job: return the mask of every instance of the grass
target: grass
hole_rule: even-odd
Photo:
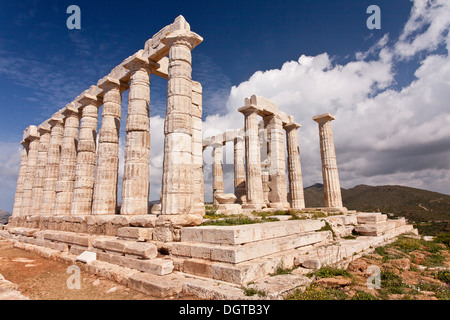
[[[282,266],[278,266],[275,272],[269,275],[272,276],[288,274],[291,274],[292,270],[296,269],[294,268],[285,268]]]
[[[377,300],[379,299],[375,296],[367,292],[361,290],[357,290],[355,294],[351,299],[352,300]]]
[[[347,295],[346,289],[340,288],[335,288],[325,287],[320,285],[316,283],[312,283],[309,287],[302,291],[298,289],[290,295],[286,297],[286,300],[345,300],[349,298],[348,293]]]
[[[422,281],[416,285],[420,294],[420,291],[430,291],[434,292],[436,297],[440,300],[450,300],[450,285],[446,284],[447,285],[440,285],[435,283],[423,282]]]
[[[328,278],[332,277],[341,276],[349,278],[354,278],[348,270],[335,267],[330,267],[324,266],[319,269],[309,273],[306,275],[309,277],[315,276],[319,278]]]
[[[441,270],[440,272],[439,270],[436,276],[436,279],[441,280],[439,281],[446,283],[444,284],[450,285],[450,273],[449,271]]]
[[[381,273],[381,286],[380,293],[383,291],[393,294],[400,294],[404,293],[406,286],[403,282],[402,278],[392,272],[384,270],[382,270]]]
[[[261,297],[263,297],[267,296],[267,292],[263,290],[259,290],[255,288],[249,287],[242,287],[243,290],[245,295],[248,296],[252,296],[257,295]]]

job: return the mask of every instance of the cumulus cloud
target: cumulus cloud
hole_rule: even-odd
[[[385,35],[366,52],[355,53],[355,60],[342,65],[333,62],[327,53],[314,56],[301,55],[298,60],[284,63],[280,69],[255,72],[247,81],[231,88],[227,103],[227,115],[206,117],[204,128],[211,131],[243,127],[243,116],[237,112],[237,108],[243,105],[244,99],[254,94],[264,96],[275,102],[281,110],[294,116],[295,120],[302,124],[300,135],[302,166],[305,186],[321,181],[319,142],[317,124],[311,120],[312,116],[327,112],[334,114],[337,119],[332,124],[342,187],[351,187],[357,184],[401,184],[449,193],[450,145],[450,61],[448,54],[450,17],[450,4],[446,1],[428,1],[416,0],[403,32],[393,45],[389,45],[389,34]],[[393,89],[396,82],[395,64],[412,57],[419,59],[420,65],[414,74],[415,78],[408,86],[399,90]],[[233,185],[232,176],[225,176],[225,185]],[[439,48],[446,45],[446,53],[438,52]]]

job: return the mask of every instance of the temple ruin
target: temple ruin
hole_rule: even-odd
[[[403,219],[392,220],[380,212],[364,213],[348,210],[343,206],[331,125],[334,116],[327,113],[312,118],[318,123],[324,188],[325,208],[305,208],[298,131],[300,125],[267,98],[253,95],[245,100],[243,106],[237,109],[243,116],[242,128],[211,137],[202,137],[202,85],[192,79],[191,51],[204,40],[193,31],[181,15],[145,42],[145,47],[127,58],[104,77],[42,123],[26,127],[21,143],[23,147],[12,216],[7,225],[0,228],[0,236],[14,242],[16,247],[37,252],[49,258],[73,263],[82,262],[90,272],[100,274],[144,292],[162,297],[175,296],[183,292],[210,299],[245,298],[239,286],[265,279],[279,267],[319,268],[325,264],[343,263],[347,259],[372,249],[406,232],[417,232]],[[151,146],[150,127],[150,79],[152,75],[167,79],[167,106],[164,128],[164,157],[160,203],[149,204],[149,170]],[[274,216],[274,221],[242,225],[220,226],[203,225],[205,213],[203,151],[213,149],[213,194],[218,214],[251,216],[256,211],[269,212],[289,210],[303,214],[310,218],[291,219],[287,216]],[[127,89],[128,95],[124,172],[121,199],[117,199],[119,162],[119,139],[122,95]],[[223,163],[223,145],[232,141],[234,145],[234,194],[224,194]],[[308,281],[301,275],[292,275],[287,285],[294,288]],[[102,105],[101,126],[97,135],[99,110]],[[344,239],[352,233],[358,235],[353,239]],[[324,213],[318,219],[314,212]]]

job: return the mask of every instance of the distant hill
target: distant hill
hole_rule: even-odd
[[[7,223],[9,218],[11,215],[11,213],[4,211],[0,209],[0,226],[1,224],[5,224]]]
[[[396,185],[375,186],[363,185],[359,185],[349,189],[341,189],[344,206],[351,210],[368,211],[377,211],[385,213],[391,213],[397,216],[403,216],[413,223],[427,222],[450,221],[450,196],[436,192]],[[309,187],[305,188],[305,202],[307,207],[317,207],[324,206],[323,188],[323,184],[316,184]]]

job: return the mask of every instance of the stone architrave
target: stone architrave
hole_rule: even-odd
[[[148,214],[149,192],[150,138],[150,110],[149,106],[150,100],[150,75],[152,67],[148,59],[142,56],[140,51],[123,66],[130,70],[130,85],[128,99],[128,112],[126,124],[126,136],[124,172],[122,190],[122,196],[121,215],[127,215]]]
[[[48,152],[50,143],[51,127],[49,123],[46,121],[38,126],[38,131],[40,135],[37,163],[32,192],[32,209],[33,215],[40,215],[43,197],[43,188],[46,172],[47,163],[48,159]]]
[[[223,144],[221,143],[212,144],[213,148],[213,185],[213,196],[215,205],[219,204],[215,197],[216,194],[224,194],[223,169]]]
[[[193,178],[192,147],[192,83],[191,50],[203,40],[200,36],[188,30],[177,30],[166,35],[161,41],[170,47],[168,73],[168,92],[164,134],[164,155],[161,197],[161,211],[162,215],[183,214],[193,213]]]
[[[289,186],[290,203],[291,209],[296,210],[304,209],[305,207],[303,184],[301,168],[300,155],[298,137],[298,129],[300,125],[293,122],[284,126],[286,133],[287,146],[288,164]]]
[[[204,196],[204,186],[203,163],[202,132],[202,87],[200,83],[192,80],[192,129],[193,127],[192,136],[192,150],[193,172],[193,182],[194,184],[193,189],[194,193],[193,197],[194,205],[194,213],[205,215]]]
[[[92,215],[110,215],[115,214],[117,202],[117,189],[119,156],[119,136],[121,112],[121,86],[120,81],[114,78],[107,76],[100,80],[97,85],[104,91],[103,102],[102,120],[99,134],[97,156],[97,164],[95,176],[94,190],[92,208]]]
[[[287,186],[285,150],[283,124],[281,118],[275,115],[264,116],[265,127],[267,131],[268,141],[268,156],[269,164],[266,169],[267,169],[269,176],[268,188],[269,186],[268,199],[271,207],[282,209],[289,209],[289,204],[287,201]]]
[[[24,133],[24,140],[29,141],[28,147],[28,151],[26,171],[25,180],[24,179],[21,211],[21,215],[31,215],[34,213],[31,211],[32,205],[32,191],[33,187],[38,155],[39,141],[40,136],[39,135],[37,127],[32,125],[27,128]]]
[[[78,100],[81,105],[80,109],[81,115],[77,157],[76,161],[75,176],[75,180],[73,194],[73,198],[70,211],[70,215],[87,215],[91,214],[91,209],[92,203],[95,172],[96,150],[98,115],[98,109],[101,104],[97,97],[85,92]]]
[[[320,145],[324,189],[325,207],[338,208],[343,208],[341,193],[335,150],[333,136],[331,126],[331,121],[335,119],[335,117],[328,113],[327,113],[313,117],[313,120],[317,122],[319,127]]]
[[[75,178],[75,173],[77,157],[77,149],[79,130],[79,107],[74,101],[65,107],[62,112],[64,119],[64,132],[61,149],[58,178],[55,188],[56,194],[54,213],[56,215],[69,215],[72,201]]]
[[[62,143],[64,131],[64,124],[63,117],[60,111],[57,111],[48,121],[51,127],[50,141],[48,150],[46,170],[43,187],[43,196],[41,208],[41,215],[53,215],[56,199],[56,184],[59,175],[60,151]]]
[[[20,216],[22,207],[23,195],[23,188],[26,177],[27,166],[28,156],[29,141],[23,140],[21,143],[23,147],[22,149],[20,166],[19,171],[17,182],[15,197],[14,199],[13,212],[12,211],[13,216]]]
[[[237,198],[237,202],[242,204],[246,202],[245,175],[244,152],[244,137],[235,137],[234,140],[234,192]]]
[[[244,114],[245,120],[245,148],[246,170],[246,184],[247,206],[251,206],[255,208],[261,208],[265,206],[263,188],[261,173],[260,151],[258,129],[258,110],[251,106],[245,106],[237,110]]]

